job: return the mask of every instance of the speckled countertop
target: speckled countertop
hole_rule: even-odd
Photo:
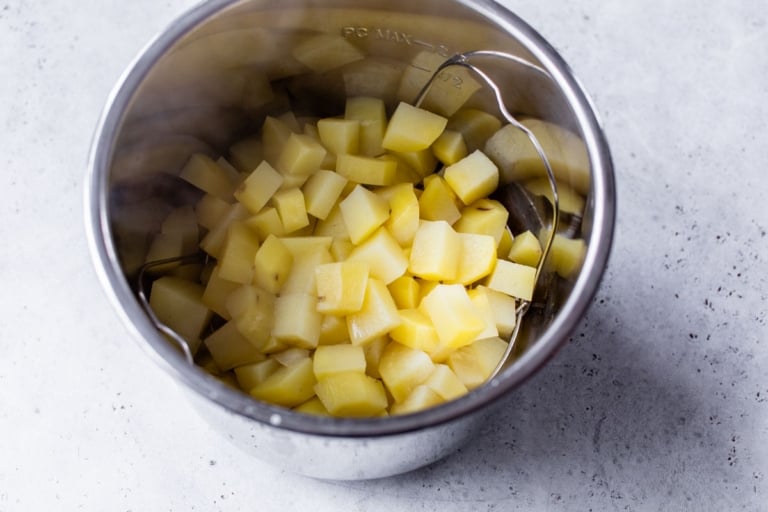
[[[84,235],[82,188],[90,137],[109,90],[144,43],[191,3],[180,0],[166,2],[97,0],[78,2],[12,0],[0,3],[0,113],[2,120],[0,189],[7,195],[0,203],[0,301],[0,512],[46,510],[182,511],[199,510],[432,511],[530,510],[768,510],[768,210],[765,205],[768,188],[768,11],[761,0],[573,2],[509,0],[505,2],[549,39],[576,71],[601,111],[617,170],[619,202],[617,232],[609,269],[587,317],[552,363],[507,399],[503,413],[473,442],[448,459],[406,476],[368,482],[327,483],[284,473],[244,455],[210,431],[184,399],[178,387],[134,343],[105,299],[92,269]]]

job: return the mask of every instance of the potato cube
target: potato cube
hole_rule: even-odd
[[[315,396],[307,401],[293,408],[293,410],[300,413],[313,415],[324,416],[330,416],[330,414],[317,396]]]
[[[391,408],[391,413],[395,415],[409,414],[421,411],[440,404],[444,402],[443,398],[428,386],[423,385],[416,386],[402,402],[393,404]]]
[[[460,283],[465,285],[469,285],[490,274],[495,267],[497,259],[497,253],[494,239],[491,235],[486,235],[470,233],[456,233],[460,241],[460,255],[456,277],[452,282]]]
[[[510,230],[507,226],[502,233],[501,239],[499,240],[497,248],[497,258],[510,259],[508,256],[512,248],[514,238]]]
[[[404,274],[409,264],[408,259],[400,246],[386,228],[382,227],[352,250],[346,259],[350,262],[363,262],[369,267],[371,276],[380,280],[387,285]]]
[[[236,379],[240,388],[248,392],[254,387],[265,380],[266,378],[280,368],[280,363],[271,358],[262,361],[235,367],[234,371]]]
[[[347,327],[351,343],[355,345],[364,345],[372,340],[389,332],[400,323],[400,318],[394,301],[384,283],[374,278],[369,278],[361,311],[346,316]]]
[[[330,252],[334,260],[338,262],[346,260],[348,258],[355,246],[348,238],[334,238],[331,247]]]
[[[286,235],[286,233],[279,215],[276,209],[270,206],[265,206],[258,213],[247,218],[243,222],[257,234],[259,240],[264,241],[270,234],[276,236],[281,237]]]
[[[396,402],[403,402],[414,388],[427,380],[434,370],[435,366],[429,356],[423,351],[407,347],[397,342],[391,342],[385,347],[379,362],[379,372],[386,387]]]
[[[538,264],[542,254],[542,247],[537,237],[530,231],[525,231],[514,238],[507,254],[507,259],[516,263],[529,266],[536,267]]]
[[[349,344],[340,344],[336,345],[319,346],[314,353],[313,366],[313,370],[317,379],[320,380],[330,375],[348,372],[356,372],[364,374],[366,369],[366,362],[364,350],[362,347]]]
[[[485,383],[500,361],[508,346],[507,342],[499,338],[484,338],[476,341],[470,345],[461,348],[451,354],[448,358],[447,364],[466,387],[470,390],[474,389]]]
[[[476,150],[466,157],[445,169],[444,179],[465,205],[467,205],[487,196],[497,189],[499,181],[499,173],[495,164],[480,150]]]
[[[387,124],[386,110],[384,102],[380,98],[365,96],[347,98],[345,108],[344,118],[350,120],[356,120],[360,122],[359,145],[359,153],[366,156],[376,156],[381,155],[384,151],[382,143]]]
[[[361,309],[369,276],[369,265],[363,261],[344,261],[318,265],[315,270],[315,275],[317,291],[317,311],[325,314],[342,315],[356,312]]]
[[[343,190],[347,183],[347,179],[333,171],[321,169],[312,174],[302,188],[305,199],[307,212],[315,217],[319,219],[326,219],[332,209],[336,204]]]
[[[292,52],[292,56],[316,73],[324,73],[332,69],[363,59],[364,53],[342,36],[322,33],[311,37],[301,42],[295,46]]]
[[[469,297],[483,321],[485,326],[483,330],[477,334],[476,339],[495,337],[499,336],[494,310],[491,304],[491,300],[489,296],[490,289],[483,287],[476,288],[467,290]]]
[[[439,284],[421,301],[420,308],[431,321],[435,328],[440,343],[434,358],[439,361],[445,352],[467,345],[476,339],[478,334],[485,329],[485,321],[472,302],[464,286],[457,284]]]
[[[333,345],[350,342],[345,317],[334,315],[322,315],[320,334],[318,345]]]
[[[459,200],[444,178],[438,175],[433,175],[423,181],[425,181],[424,191],[418,199],[420,210],[420,218],[433,221],[444,220],[449,224],[453,224],[461,218],[461,212],[459,208]]]
[[[319,169],[326,155],[327,151],[322,144],[310,136],[302,134],[291,133],[286,141],[284,146],[278,158],[275,168],[285,176],[300,176],[305,178],[314,172]]]
[[[321,246],[317,246],[315,249],[302,253],[293,253],[293,263],[287,279],[281,289],[281,293],[293,293],[316,294],[317,290],[315,272],[316,267],[319,265],[333,262],[333,258],[328,250]],[[292,240],[288,238],[281,239],[284,243],[290,240]],[[284,244],[290,249],[289,244]]]
[[[302,360],[310,357],[310,352],[307,348],[291,347],[271,354],[271,358],[279,364],[283,366],[290,366]]]
[[[566,279],[574,277],[581,267],[586,253],[586,245],[583,239],[570,239],[560,234],[556,234],[553,240],[549,257],[549,263],[560,276]]]
[[[314,253],[321,252],[326,252],[330,250],[333,238],[329,236],[291,236],[287,237],[282,237],[279,239],[295,259]]]
[[[266,346],[270,341],[272,328],[275,317],[274,313],[275,299],[274,295],[254,286],[247,284],[242,285],[231,293],[226,301],[226,308],[241,334],[252,343],[255,347],[263,352],[268,353]]]
[[[391,341],[388,335],[383,335],[370,341],[363,347],[364,349],[366,361],[366,373],[370,376],[378,379],[382,378],[378,369],[380,360],[385,348]]]
[[[274,309],[275,317],[271,335],[281,342],[295,347],[311,349],[317,347],[319,339],[322,318],[317,309],[318,300],[315,296],[301,293],[280,294],[275,300]]]
[[[529,301],[532,299],[536,276],[536,268],[527,266],[505,260],[498,260],[492,273],[486,278],[485,285],[489,288],[502,292],[517,298]]]
[[[412,244],[416,231],[419,225],[420,213],[419,201],[416,195],[414,187],[412,183],[401,183],[388,187],[378,189],[375,193],[386,200],[389,205],[390,214],[384,225],[401,246],[408,247]]]
[[[350,181],[361,184],[380,186],[392,185],[396,182],[397,172],[397,160],[386,158],[347,154],[341,154],[337,156],[336,172]]]
[[[327,376],[318,380],[315,389],[318,397],[328,411],[334,416],[357,417],[368,417],[380,415],[386,409],[388,402],[384,388],[381,382],[360,372],[345,372]]]
[[[431,149],[427,148],[419,151],[402,152],[394,153],[395,157],[407,165],[419,178],[423,178],[435,172],[438,162]]]
[[[158,262],[161,260],[177,258],[184,255],[184,239],[182,233],[161,233],[154,234],[143,263]],[[180,263],[177,261],[152,266],[147,268],[147,272],[151,274],[165,274],[178,267]]]
[[[434,141],[438,138],[443,131],[447,123],[446,118],[421,108],[415,107],[402,101],[397,107],[391,117],[382,141],[382,145],[385,149],[398,152],[420,151],[429,148]]]
[[[284,178],[265,160],[255,168],[245,180],[241,184],[234,193],[235,198],[247,208],[251,213],[256,214],[262,209],[278,190],[283,183]]]
[[[242,336],[234,322],[231,321],[226,323],[203,340],[218,368],[225,371],[240,366],[256,363],[264,360],[266,356],[250,343],[247,339]]]
[[[203,303],[205,304],[218,315],[227,320],[232,319],[226,307],[226,302],[229,295],[231,293],[241,285],[239,283],[227,280],[220,277],[218,264],[213,269],[207,282],[202,298]]]
[[[485,111],[473,108],[462,108],[456,112],[450,117],[447,125],[447,129],[457,131],[461,133],[467,147],[467,152],[472,152],[485,146],[487,140],[499,130],[502,126],[502,122],[495,116]]]
[[[408,347],[425,351],[429,353],[437,348],[439,342],[435,328],[430,319],[421,311],[417,309],[399,309],[400,320],[400,324],[390,331],[390,337],[394,340]]]
[[[389,283],[388,288],[399,310],[400,309],[412,309],[417,307],[420,301],[419,288],[419,284],[413,276],[406,274]]]
[[[216,225],[209,229],[208,233],[204,236],[200,242],[200,248],[209,255],[215,258],[219,258],[231,224],[238,221],[243,220],[248,217],[248,210],[240,203],[235,203],[229,206],[227,210]]]
[[[293,407],[307,401],[315,395],[314,387],[316,382],[312,368],[312,362],[310,358],[306,358],[293,365],[279,368],[262,382],[253,387],[250,391],[250,395],[257,399],[286,407]]]
[[[318,220],[313,233],[315,236],[330,237],[334,239],[344,239],[349,240],[350,236],[347,230],[339,204],[338,202],[331,210],[325,219]]]
[[[468,233],[485,234],[493,236],[497,246],[500,242],[504,231],[506,229],[509,213],[503,205],[495,200],[485,198],[477,201],[465,207],[461,211],[461,216],[453,225],[454,229],[459,232]]]
[[[449,166],[463,159],[468,153],[465,141],[461,133],[457,131],[446,129],[432,145],[432,151],[436,158],[445,165]]]
[[[303,193],[297,187],[284,190],[278,191],[272,198],[272,202],[278,213],[284,228],[285,232],[289,234],[310,225]]]
[[[226,280],[243,284],[251,282],[253,278],[254,264],[254,258],[259,247],[258,239],[255,233],[241,222],[234,222],[229,228],[227,237],[218,260],[219,277]]]
[[[501,292],[483,286],[479,286],[474,289],[485,291],[490,306],[492,311],[495,324],[498,331],[498,335],[504,339],[509,339],[513,332],[517,321],[517,303],[515,298]]]
[[[351,241],[355,244],[359,244],[383,224],[389,218],[389,207],[387,202],[361,185],[357,185],[348,196],[339,203],[340,210]]]
[[[270,234],[257,250],[254,258],[253,271],[253,284],[271,293],[276,294],[280,291],[283,285],[288,278],[293,262],[293,256],[279,237]]]
[[[410,254],[408,270],[414,276],[436,281],[442,280],[447,281],[455,279],[458,273],[458,267],[461,251],[461,241],[456,232],[446,221],[422,221],[415,235]]]
[[[189,159],[180,172],[179,177],[200,189],[208,193],[226,201],[232,196],[234,185],[225,170],[221,168],[218,164],[208,156],[201,153],[195,153]]]
[[[318,121],[317,126],[318,134],[321,142],[327,149],[337,155],[344,154],[357,154],[359,150],[360,128],[360,120],[336,118],[326,118]]]
[[[436,364],[434,370],[428,379],[423,384],[439,395],[443,400],[447,401],[455,399],[467,393],[467,388],[449,366],[442,364]]]
[[[199,347],[201,334],[212,318],[212,311],[201,301],[204,289],[199,283],[170,276],[164,276],[154,281],[151,288],[149,302],[151,308],[158,320],[179,334],[188,344],[193,355]]]
[[[217,224],[230,207],[230,203],[211,194],[204,194],[195,205],[195,212],[198,224],[206,229],[210,229]]]

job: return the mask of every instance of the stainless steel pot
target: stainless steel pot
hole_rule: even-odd
[[[530,26],[491,0],[425,0],[421,2],[360,0],[216,0],[203,3],[182,16],[147,46],[116,85],[99,123],[91,153],[86,200],[90,245],[103,286],[130,331],[152,357],[180,383],[202,414],[232,441],[262,459],[289,470],[316,477],[334,479],[366,479],[402,473],[442,458],[472,437],[500,397],[509,393],[553,356],[579,322],[592,299],[607,261],[613,233],[615,206],[613,171],[607,144],[590,101],[562,59]],[[263,84],[281,80],[293,103],[318,114],[336,113],[345,94],[377,89],[392,102],[396,92],[381,85],[396,78],[418,52],[443,55],[479,49],[505,50],[546,69],[552,80],[526,74],[526,69],[496,70],[510,110],[550,120],[574,131],[585,141],[591,172],[583,232],[588,250],[579,276],[550,303],[550,314],[531,322],[518,357],[486,385],[457,400],[417,414],[376,419],[332,419],[298,414],[255,401],[188,363],[151,324],[136,299],[132,280],[146,248],[148,234],[156,230],[163,211],[190,199],[173,176],[192,152],[220,153],[265,114],[286,104],[285,94],[272,95]],[[323,69],[309,70],[291,56],[293,47],[321,33],[353,46],[364,58],[352,75]],[[460,77],[446,74],[446,79],[461,87]]]

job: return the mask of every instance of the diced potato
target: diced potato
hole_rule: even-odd
[[[347,238],[334,238],[333,243],[332,241],[330,252],[333,257],[334,261],[343,261],[347,259],[354,249],[355,245]]]
[[[276,294],[280,291],[283,285],[288,278],[293,262],[293,256],[281,239],[270,233],[256,252],[253,263],[253,284],[271,293]]]
[[[386,201],[361,185],[357,185],[350,194],[339,203],[340,210],[351,241],[357,245],[379,228],[389,218],[389,207]]]
[[[230,203],[211,194],[206,194],[195,204],[195,211],[198,224],[206,229],[210,229],[217,224],[230,207]]]
[[[234,222],[229,228],[227,237],[218,260],[218,268],[219,278],[243,284],[252,282],[254,269],[254,258],[259,247],[258,239],[255,233],[241,222]]]
[[[370,376],[378,379],[382,378],[378,370],[380,360],[385,348],[391,341],[388,335],[383,335],[370,341],[363,347],[364,349],[366,361],[366,373]]]
[[[414,413],[440,404],[444,402],[443,398],[428,386],[423,385],[416,386],[402,402],[393,404],[391,408],[391,413],[398,415]]]
[[[389,332],[400,323],[400,318],[395,304],[385,284],[376,278],[369,278],[363,305],[359,312],[346,316],[347,327],[351,343],[355,345],[364,345],[372,340]]]
[[[200,338],[204,328],[209,324],[213,312],[202,302],[203,287],[198,283],[170,276],[163,276],[153,282],[150,293],[149,304],[158,320],[179,334],[188,344],[193,355],[200,345]]]
[[[419,179],[423,178],[435,172],[438,162],[431,149],[427,148],[419,151],[401,152],[394,153],[395,157],[405,163],[409,168],[415,172]]]
[[[179,233],[161,233],[154,234],[143,263],[157,262],[161,260],[177,258],[184,255],[184,241],[183,234]],[[147,272],[151,274],[164,274],[179,266],[180,262],[170,262],[159,265],[155,265],[147,268]]]
[[[286,176],[299,176],[305,179],[320,167],[325,157],[327,151],[318,141],[307,135],[291,133],[286,141],[277,161],[275,168],[281,173]]]
[[[391,342],[384,349],[379,362],[379,372],[384,383],[396,402],[403,402],[414,388],[427,380],[434,370],[435,366],[429,356],[423,351],[407,347],[397,342]]]
[[[365,353],[363,347],[347,344],[339,344],[337,345],[329,345],[319,346],[314,353],[313,366],[313,370],[316,378],[320,380],[330,375],[348,372],[356,372],[364,374],[366,370],[366,364]]]
[[[447,123],[447,119],[430,111],[413,106],[407,103],[400,102],[390,119],[382,143],[384,148],[392,151],[401,152],[419,151],[429,148],[434,141],[440,136]]]
[[[232,319],[226,307],[226,302],[229,295],[231,293],[241,285],[236,282],[227,280],[220,277],[218,265],[213,268],[202,296],[202,302],[218,315],[227,320]]]
[[[378,186],[392,185],[396,182],[397,170],[397,163],[394,159],[348,154],[341,154],[337,156],[336,172],[350,181],[355,183]]]
[[[586,253],[586,245],[583,239],[574,239],[568,238],[560,234],[556,234],[553,240],[549,255],[549,263],[560,276],[567,279],[573,277],[581,267]]]
[[[380,280],[387,285],[403,275],[408,267],[409,261],[403,250],[386,228],[381,227],[351,251],[347,258],[348,262],[363,262],[369,267],[371,276]]]
[[[297,259],[312,253],[323,252],[329,251],[333,240],[331,236],[290,236],[280,238],[280,240],[293,257]]]
[[[258,214],[261,210],[279,189],[283,183],[284,178],[265,160],[254,169],[251,173],[241,184],[234,193],[235,198],[247,208],[252,214]]]
[[[497,117],[485,111],[473,108],[462,108],[450,117],[446,129],[458,131],[462,136],[466,144],[468,152],[472,152],[485,146],[487,140],[499,130],[501,129],[502,123]]]
[[[490,289],[483,286],[479,286],[474,289],[485,291],[489,304],[493,313],[494,321],[500,337],[504,339],[509,339],[513,332],[516,325],[517,317],[517,304],[516,299],[505,293]]]
[[[293,56],[316,73],[324,73],[335,68],[363,59],[364,53],[342,36],[322,33],[311,37],[295,46],[292,52]]]
[[[401,246],[408,247],[412,244],[416,231],[419,225],[420,213],[419,202],[412,183],[402,183],[388,187],[379,189],[375,192],[388,201],[390,213],[384,225]]]
[[[419,288],[419,284],[413,276],[406,274],[389,283],[388,288],[399,310],[400,309],[412,309],[417,307],[420,301]]]
[[[339,198],[343,190],[347,183],[347,179],[333,171],[321,169],[312,174],[302,188],[306,204],[306,209],[308,213],[319,219],[326,219]]]
[[[359,152],[360,134],[360,120],[336,118],[326,118],[318,121],[317,126],[319,138],[323,145],[330,151],[337,155],[344,154],[356,154]]]
[[[319,245],[315,250],[299,253],[292,252],[294,258],[289,275],[281,289],[281,293],[293,293],[316,294],[317,289],[316,285],[315,270],[318,265],[333,262],[333,258],[328,250]],[[283,243],[288,242],[291,238],[283,238]],[[285,246],[291,250],[290,244]]]
[[[470,390],[474,389],[485,383],[500,361],[507,348],[508,343],[499,338],[483,338],[452,353],[448,358],[447,364],[454,372],[462,383]]]
[[[514,237],[510,248],[506,256],[511,261],[524,265],[536,267],[538,264],[542,254],[542,247],[537,237],[530,231],[526,231]]]
[[[189,159],[180,172],[179,177],[190,183],[205,192],[225,200],[231,197],[234,187],[233,183],[229,178],[226,172],[213,160],[208,156],[201,153],[195,153]]]
[[[458,235],[446,221],[422,221],[415,235],[413,244],[410,254],[408,270],[414,276],[436,281],[449,281],[456,278],[461,251],[461,241]]]
[[[344,343],[349,343],[349,336],[345,317],[334,315],[323,315],[321,323],[320,334],[318,345],[332,345]]]
[[[514,238],[509,228],[507,226],[502,233],[501,238],[498,243],[497,250],[497,257],[501,258],[512,259],[508,257],[511,250]]]
[[[456,277],[450,282],[456,282],[465,285],[469,285],[490,274],[495,267],[497,259],[497,253],[494,238],[488,235],[469,233],[456,233],[460,241],[460,254]]]
[[[460,132],[446,129],[432,145],[432,151],[436,158],[444,164],[449,166],[457,162],[466,157],[468,153],[466,144],[462,135]]]
[[[478,288],[469,289],[467,293],[475,308],[478,313],[483,320],[485,328],[476,335],[475,339],[498,337],[499,333],[496,323],[496,319],[493,307],[491,305],[491,300],[489,296],[490,289],[483,287],[476,287]]]
[[[248,217],[248,210],[240,203],[233,203],[215,226],[213,226],[200,242],[200,248],[209,255],[215,258],[219,258],[230,227],[233,223],[243,220]]]
[[[431,321],[435,328],[439,341],[439,347],[429,354],[437,361],[441,361],[450,352],[474,341],[477,337],[486,327],[484,319],[471,300],[465,287],[457,284],[439,284],[423,299],[419,307]]]
[[[310,349],[318,346],[322,318],[317,309],[318,300],[316,296],[300,293],[282,294],[275,299],[274,310],[275,317],[271,335],[281,342],[293,346]]]
[[[366,261],[348,261],[329,263],[318,265],[315,270],[315,275],[317,291],[317,311],[324,314],[345,315],[359,311],[362,307],[369,276],[369,266]]]
[[[294,407],[312,398],[315,394],[314,388],[316,381],[312,368],[312,361],[309,357],[293,365],[280,368],[250,390],[250,394],[255,398],[286,407]]]
[[[470,204],[489,195],[497,188],[499,181],[499,173],[495,164],[480,150],[477,150],[466,157],[445,169],[444,179],[465,205]]]
[[[335,239],[345,239],[349,241],[350,237],[338,202],[331,210],[325,219],[320,219],[317,223],[314,230],[314,236],[331,237]]]
[[[381,155],[384,151],[382,143],[387,124],[386,110],[384,102],[379,98],[364,96],[347,98],[344,115],[345,119],[360,121],[359,148],[360,154],[367,156],[376,156]]]
[[[535,284],[536,272],[535,268],[504,260],[498,260],[493,271],[487,278],[485,284],[487,287],[507,294],[514,297],[529,301],[532,299]]]
[[[317,396],[315,396],[307,401],[295,407],[293,410],[300,413],[313,415],[324,416],[330,416],[330,414]]]
[[[272,329],[274,322],[275,296],[270,293],[251,285],[242,285],[228,295],[226,302],[226,308],[241,334],[252,343],[255,347],[263,352],[268,353],[266,346],[270,342]]]
[[[315,389],[318,397],[328,411],[333,415],[349,417],[368,417],[378,415],[385,411],[388,404],[387,397],[381,382],[360,372],[345,372],[327,376],[318,380]]]
[[[426,179],[424,190],[418,200],[420,211],[420,218],[433,221],[441,220],[445,221],[449,224],[453,224],[462,217],[459,207],[458,198],[443,177],[438,175],[434,175]]]
[[[280,217],[285,232],[289,234],[310,225],[303,193],[297,188],[291,188],[279,191],[272,197],[272,201]]]
[[[434,370],[428,379],[425,381],[424,385],[436,393],[445,401],[453,400],[467,393],[468,389],[461,381],[449,366],[442,364],[436,364]]]
[[[245,338],[240,333],[234,322],[230,321],[225,324],[204,339],[204,343],[210,353],[218,368],[222,370],[229,370],[236,367],[261,362],[267,357]]]
[[[462,209],[461,216],[453,225],[454,229],[459,232],[466,233],[486,234],[494,237],[497,245],[500,241],[506,228],[509,213],[503,205],[496,200],[488,199],[481,199]]]
[[[236,378],[241,389],[248,391],[265,380],[270,375],[280,368],[280,364],[273,359],[269,358],[259,362],[239,366],[234,368]]]
[[[296,347],[292,347],[273,353],[271,356],[272,359],[282,366],[290,366],[303,360],[310,357],[310,352],[308,349]]]
[[[428,316],[418,309],[399,309],[400,320],[400,324],[390,332],[390,337],[394,340],[408,347],[425,351],[429,353],[437,349],[439,342],[435,328]]]
[[[279,157],[283,151],[286,143],[289,138],[294,132],[288,124],[284,120],[271,116],[267,116],[263,122],[261,131],[264,159],[271,165],[276,168],[277,166]]]
[[[286,233],[279,215],[276,209],[270,206],[265,206],[258,213],[247,218],[243,222],[256,233],[259,239],[263,241],[270,235],[281,237],[286,235]]]

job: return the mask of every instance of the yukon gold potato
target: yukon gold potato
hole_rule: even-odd
[[[279,191],[272,197],[272,201],[278,213],[284,229],[286,233],[292,233],[309,225],[310,223],[303,194],[299,188],[292,188]]]
[[[472,152],[485,146],[487,140],[498,131],[502,128],[502,122],[495,116],[485,111],[473,108],[462,108],[453,114],[449,119],[447,125],[447,130],[451,130],[459,132],[462,136],[466,144],[467,152]]]
[[[321,416],[332,416],[325,407],[317,396],[315,396],[307,401],[293,408],[294,411],[306,414]]]
[[[329,315],[324,314],[322,317],[318,345],[332,345],[346,343],[350,343],[345,316]]]
[[[313,174],[312,174],[302,188],[306,204],[306,209],[308,213],[319,219],[325,219],[329,214],[335,205],[347,183],[347,179],[334,171],[319,169]]]
[[[281,289],[281,293],[293,293],[316,294],[316,276],[315,271],[318,265],[329,263],[333,261],[330,251],[323,246],[319,245],[309,250],[301,252],[291,250],[291,246],[288,242],[294,240],[290,238],[281,238],[281,240],[289,249],[293,256],[293,262],[288,276]]]
[[[485,383],[498,364],[508,345],[501,337],[480,339],[450,354],[447,363],[462,383],[470,390],[474,389]]]
[[[217,224],[230,207],[230,203],[211,194],[204,194],[195,205],[194,209],[196,216],[197,224],[206,229],[210,229]]]
[[[506,258],[516,263],[536,267],[538,264],[542,254],[542,247],[537,237],[530,231],[525,231],[514,238]]]
[[[425,186],[418,200],[420,211],[420,218],[432,221],[442,220],[452,225],[461,218],[460,203],[455,193],[445,180],[444,178],[438,175],[433,175],[424,180]]]
[[[387,285],[405,274],[409,264],[409,260],[402,248],[386,228],[382,227],[359,245],[353,248],[347,257],[348,262],[363,262],[369,267],[371,276],[380,280]]]
[[[493,271],[486,280],[485,285],[489,288],[502,292],[514,297],[530,301],[532,297],[535,284],[536,268],[504,260],[498,260]]]
[[[432,145],[432,152],[439,161],[446,165],[451,165],[466,157],[468,153],[466,144],[461,133],[457,131],[446,129]]]
[[[227,311],[242,335],[255,346],[265,352],[264,347],[270,342],[272,327],[274,323],[274,307],[275,299],[274,295],[251,285],[242,285],[228,295],[226,302]]]
[[[435,328],[439,342],[438,346],[431,354],[435,360],[440,361],[448,354],[456,349],[473,342],[486,326],[483,317],[471,300],[465,287],[459,284],[447,285],[440,284],[436,286],[421,302],[420,308],[431,321]]]
[[[203,342],[210,353],[216,365],[219,369],[224,371],[241,366],[256,363],[265,360],[266,356],[260,351],[241,334],[234,322],[231,321],[226,323],[203,340]]]
[[[359,152],[360,134],[360,120],[337,118],[326,118],[318,121],[317,124],[318,134],[321,142],[327,149],[337,155],[344,154],[356,154]]]
[[[438,138],[445,128],[447,122],[446,118],[421,108],[415,107],[407,103],[400,102],[390,120],[383,138],[382,145],[385,149],[398,152],[420,151],[429,148],[434,141]]]
[[[389,218],[389,207],[386,201],[361,185],[357,185],[348,196],[339,203],[340,210],[350,239],[354,244],[358,244],[380,227]]]
[[[418,306],[420,299],[419,284],[413,276],[406,274],[389,283],[388,288],[396,304],[399,309],[413,309]]]
[[[482,291],[487,295],[488,302],[493,314],[495,325],[498,331],[498,335],[504,339],[509,339],[516,325],[517,319],[516,313],[517,303],[515,298],[505,293],[490,289],[484,286],[478,286],[472,291],[475,293]]]
[[[360,121],[359,144],[359,153],[366,156],[378,156],[384,153],[384,149],[382,144],[387,125],[386,108],[384,102],[379,98],[365,96],[351,97],[346,100],[344,118],[348,120]]]
[[[364,349],[362,347],[348,344],[339,344],[335,345],[319,346],[314,353],[313,364],[313,370],[315,375],[318,380],[322,379],[330,375],[348,372],[356,372],[364,374],[366,369],[366,362]]]
[[[287,234],[286,233],[279,215],[276,209],[271,206],[264,206],[257,214],[249,216],[242,221],[256,233],[259,239],[263,241],[270,235],[281,237]]]
[[[226,307],[226,301],[231,293],[241,285],[236,282],[227,280],[220,277],[218,264],[212,270],[206,284],[202,299],[203,303],[209,308],[224,319],[229,320],[231,317]]]
[[[413,275],[425,279],[437,281],[447,281],[454,280],[458,273],[458,267],[461,251],[461,241],[458,235],[446,221],[422,221],[415,235],[410,254],[408,270]]]
[[[187,342],[192,353],[196,352],[200,344],[200,337],[205,327],[210,322],[212,311],[202,302],[203,289],[202,285],[191,281],[170,276],[165,276],[156,280],[152,285],[149,304],[158,320],[175,331]]]
[[[257,250],[253,259],[253,284],[271,293],[276,294],[280,291],[283,285],[288,278],[293,262],[293,256],[281,239],[270,233]]]
[[[423,384],[414,388],[403,401],[393,404],[391,409],[391,413],[397,415],[413,413],[444,403],[444,399],[431,388]]]
[[[225,242],[218,260],[218,269],[219,277],[226,280],[243,284],[252,282],[253,277],[255,256],[259,247],[257,235],[242,222],[235,222],[229,228]]]
[[[275,168],[285,176],[295,176],[302,177],[304,181],[311,174],[319,169],[325,157],[327,150],[315,139],[307,135],[291,133],[285,143],[276,163]]]
[[[550,256],[550,264],[559,275],[564,278],[572,278],[581,266],[586,253],[586,245],[583,239],[572,239],[557,233],[553,239]]]
[[[481,151],[477,150],[454,164],[447,166],[444,172],[445,180],[462,202],[467,205],[487,196],[497,189],[499,181],[498,167]]]
[[[230,225],[235,222],[248,218],[248,210],[240,203],[230,204],[227,210],[221,217],[216,225],[210,228],[207,234],[200,240],[200,248],[210,256],[216,258],[220,257],[222,248],[225,242]]]
[[[234,197],[248,209],[251,213],[256,214],[262,209],[282,185],[284,178],[265,160],[251,172],[249,176],[245,179],[234,193]]]
[[[225,200],[231,197],[234,188],[234,184],[229,174],[212,159],[208,156],[201,153],[195,153],[190,158],[180,172],[179,177],[190,183],[205,192]]]
[[[312,360],[308,357],[292,365],[279,368],[265,379],[250,390],[250,394],[255,398],[286,407],[294,407],[312,398],[315,394],[314,388],[316,381],[312,367]]]
[[[466,387],[450,367],[444,364],[436,364],[432,373],[425,382],[424,385],[436,393],[445,401],[453,400],[465,394],[469,391]]]
[[[497,259],[497,252],[494,238],[489,235],[470,233],[457,233],[460,243],[460,255],[455,279],[450,281],[465,285],[469,285],[475,282],[491,273],[495,267]]]
[[[394,153],[395,158],[408,166],[408,168],[415,172],[418,178],[421,179],[435,172],[438,163],[437,159],[430,148],[417,151],[401,152]]]
[[[374,278],[369,279],[362,308],[357,312],[346,317],[348,331],[351,343],[355,345],[364,345],[372,340],[389,332],[400,323],[400,317],[395,304],[385,284],[379,280]]]
[[[429,353],[437,349],[439,341],[434,325],[428,316],[418,309],[400,309],[398,312],[400,316],[400,324],[390,331],[390,337],[394,340],[408,347],[425,351]]]
[[[396,402],[403,402],[413,389],[427,380],[432,373],[435,366],[431,359],[424,351],[407,347],[397,342],[390,342],[384,349],[380,359],[378,368],[384,383]]]
[[[350,181],[355,183],[381,186],[392,185],[396,183],[397,171],[397,160],[386,158],[347,154],[342,154],[338,156],[336,166],[336,172]]]
[[[248,392],[254,387],[265,380],[266,378],[280,368],[280,364],[272,358],[270,358],[258,362],[236,366],[234,369],[235,376],[240,388]]]
[[[400,245],[404,247],[409,247],[412,243],[414,237],[419,225],[420,215],[419,201],[416,195],[413,184],[409,183],[403,183],[392,186],[379,189],[376,193],[388,201],[390,213],[384,225]]]
[[[345,315],[359,311],[362,307],[369,276],[369,264],[364,261],[347,260],[347,261],[329,263],[318,265],[315,270],[315,275],[317,294],[317,311],[324,314],[339,315]]]
[[[486,234],[492,236],[495,240],[497,245],[500,242],[507,225],[509,214],[502,204],[495,200],[485,198],[477,201],[463,208],[461,212],[461,217],[452,225],[457,232],[467,233]]]
[[[385,411],[388,404],[386,393],[381,382],[361,372],[355,371],[351,372],[337,373],[319,379],[314,389],[326,410],[333,415],[349,417],[368,417],[378,415]]]

